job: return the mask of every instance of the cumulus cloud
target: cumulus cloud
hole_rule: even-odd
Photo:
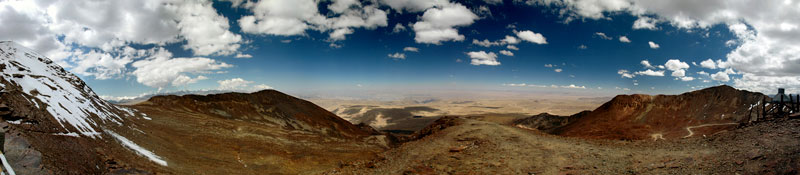
[[[149,57],[132,63],[132,67],[137,69],[131,73],[136,77],[137,82],[141,83],[147,86],[161,88],[165,87],[171,84],[174,86],[184,85],[193,81],[186,81],[190,74],[201,74],[208,73],[213,70],[217,70],[231,67],[233,66],[223,62],[219,62],[212,59],[199,57],[189,58],[173,58],[170,52],[162,48],[153,51],[156,53]],[[197,76],[195,79],[199,80]]]
[[[643,60],[639,63],[642,64],[644,67],[649,68],[653,68],[653,67],[649,61],[647,60]]]
[[[501,45],[503,43],[498,42],[494,42],[490,41],[487,39],[482,40],[473,39],[472,45],[473,44],[485,47],[489,47]]]
[[[203,57],[186,58],[172,58],[171,54],[162,48],[163,45],[178,43],[185,49],[197,56],[220,55],[245,55],[238,51],[244,41],[241,36],[230,31],[230,21],[215,10],[211,1],[189,1],[175,0],[171,1],[153,0],[120,0],[118,1],[0,1],[0,32],[0,40],[11,40],[42,53],[70,71],[83,76],[93,76],[97,79],[105,79],[135,76],[138,82],[153,87],[179,86],[193,83],[207,78],[204,71],[220,69],[232,66],[227,64]],[[157,71],[157,74],[146,73],[147,70]]]
[[[636,75],[640,75],[655,76],[664,76],[664,72],[666,72],[662,70],[658,71],[654,71],[650,69],[646,69],[648,70],[635,72]]]
[[[510,51],[506,50],[503,50],[499,51],[499,53],[507,56],[514,56],[514,53]]]
[[[509,45],[505,48],[512,50],[519,50],[519,48],[513,45]]]
[[[403,50],[407,52],[419,52],[419,49],[415,47],[405,47]]]
[[[709,59],[702,61],[700,64],[701,67],[712,69],[716,69],[717,67],[716,63],[712,60],[710,59]]]
[[[406,57],[404,53],[395,52],[397,53],[389,54],[388,53],[388,57],[395,59],[405,59]]]
[[[252,81],[248,81],[241,78],[232,78],[234,79],[222,80],[218,81],[219,87],[218,89],[223,90],[237,90],[241,88],[245,87],[249,84],[253,83]]]
[[[384,4],[400,12],[404,11],[413,12],[421,12],[438,5],[444,5],[448,2],[446,1],[441,1],[421,0],[380,0],[380,3]]]
[[[472,25],[471,24],[479,17],[464,6],[458,3],[450,3],[438,6],[426,10],[421,17],[421,21],[414,23],[412,27],[415,32],[415,40],[417,43],[436,44],[440,44],[444,41],[460,41],[464,40],[464,35],[459,34],[456,27]]]
[[[227,91],[246,92],[254,92],[262,90],[270,89],[274,88],[265,84],[251,85],[251,84],[255,83],[254,81],[250,81],[240,78],[231,78],[233,79],[220,80],[216,82],[219,84],[217,90]]]
[[[694,77],[685,76],[685,77],[678,78],[682,81],[691,81],[695,79]]]
[[[556,72],[562,72],[563,70],[559,68],[553,70]]]
[[[796,69],[800,64],[796,53],[800,52],[800,26],[800,11],[796,10],[800,7],[800,1],[739,1],[717,0],[691,1],[653,1],[631,0],[595,1],[551,0],[546,1],[534,0],[527,0],[526,3],[533,5],[542,4],[566,7],[558,13],[567,16],[568,20],[575,17],[598,19],[602,18],[604,13],[610,13],[621,12],[639,16],[638,22],[634,22],[634,28],[643,29],[657,29],[655,24],[660,22],[667,23],[680,29],[692,30],[697,29],[707,29],[716,24],[722,24],[727,25],[730,31],[736,35],[736,41],[730,42],[739,44],[727,55],[721,67],[718,61],[717,67],[733,68],[741,72],[743,78],[737,80],[734,85],[740,88],[757,91],[800,84],[800,70]],[[612,3],[619,5],[607,6],[601,5]]]
[[[512,45],[517,44],[521,42],[518,38],[512,36],[506,35],[504,39],[503,39],[500,41],[506,44]]]
[[[586,18],[593,19],[605,19],[607,18],[603,13],[607,11],[619,11],[629,9],[633,4],[627,0],[613,0],[593,1],[553,0],[520,0],[529,5],[542,5],[559,7],[565,9],[558,13],[564,17],[567,22],[577,19],[582,19]]]
[[[397,23],[393,28],[392,33],[398,33],[404,31],[408,30],[407,29],[405,26],[399,23]]]
[[[236,58],[252,58],[253,56],[249,54],[246,54],[240,53],[234,56]]]
[[[725,82],[728,82],[730,80],[729,76],[726,72],[722,71],[720,71],[716,73],[711,75],[711,78],[714,80]]]
[[[497,56],[495,53],[491,52],[487,53],[484,51],[474,51],[472,52],[468,52],[467,54],[471,59],[471,63],[469,64],[476,65],[483,65],[496,66],[501,64],[498,60],[497,62]]]
[[[549,64],[545,64],[544,67],[548,67],[549,68],[554,67],[557,65]]]
[[[654,41],[649,41],[648,43],[650,48],[655,49],[661,48],[660,47],[660,45],[653,42]]]
[[[516,31],[515,29],[514,33],[521,39],[530,42],[538,44],[547,44],[546,38],[542,35],[543,34],[533,32],[529,30],[523,31]]]
[[[683,69],[678,69],[680,70],[676,70],[672,72],[671,76],[676,77],[684,77],[685,75],[685,70]]]
[[[665,63],[666,69],[673,71],[676,71],[682,69],[688,69],[690,66],[685,62],[683,62],[677,59],[670,59]]]
[[[627,78],[634,78],[635,76],[635,75],[630,73],[629,71],[624,69],[619,69],[617,73],[620,75],[622,76],[620,77]]]
[[[253,15],[249,15],[241,17],[238,22],[242,31],[246,33],[275,35],[282,36],[303,35],[309,29],[325,32],[330,31],[329,36],[329,41],[336,41],[346,39],[346,35],[353,33],[355,28],[373,29],[379,27],[384,27],[388,26],[387,12],[380,10],[376,4],[363,6],[359,1],[347,0],[338,0],[329,5],[328,8],[332,15],[328,16],[319,13],[318,5],[319,1],[311,0],[267,0],[255,2],[249,1],[242,6],[253,12]]]
[[[656,30],[656,24],[657,20],[656,19],[644,16],[640,16],[634,23],[632,27],[634,29],[641,29]]]
[[[604,33],[600,32],[596,32],[594,35],[602,39],[607,40],[611,40],[614,39],[608,36]]]
[[[619,41],[625,43],[629,43],[631,42],[628,38],[627,36],[620,36],[619,39]]]

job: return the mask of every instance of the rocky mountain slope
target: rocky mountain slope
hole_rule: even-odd
[[[98,174],[123,171],[139,171],[139,168],[152,168],[158,166],[154,162],[164,163],[155,156],[150,156],[151,162],[146,158],[137,157],[136,154],[149,155],[153,154],[131,142],[126,142],[124,137],[114,134],[118,130],[132,129],[135,127],[124,125],[131,120],[140,119],[144,115],[133,110],[112,105],[98,97],[86,84],[73,74],[68,72],[47,58],[13,42],[0,42],[0,116],[3,122],[4,147],[3,151],[14,170],[20,174]]]
[[[120,106],[111,104],[99,98],[83,81],[43,56],[12,42],[0,42],[0,125],[4,137],[3,152],[17,174],[246,174],[261,174],[265,172],[281,174],[314,174],[339,166],[340,161],[368,159],[392,145],[392,139],[365,126],[356,126],[309,102],[272,90],[268,90],[252,93],[228,93],[212,95],[157,96],[133,106]]]
[[[584,112],[577,113],[570,116],[562,116],[554,115],[547,113],[543,113],[528,117],[514,120],[512,122],[515,126],[523,128],[539,130],[548,133],[553,133],[559,129],[579,119],[592,111],[582,111]]]
[[[592,138],[633,140],[644,139],[674,139],[709,135],[734,128],[741,123],[747,123],[756,113],[750,114],[750,109],[760,104],[760,99],[767,97],[762,94],[735,89],[729,86],[723,85],[677,95],[658,95],[654,96],[638,94],[630,95],[620,95],[571,123],[556,131],[559,135]]]

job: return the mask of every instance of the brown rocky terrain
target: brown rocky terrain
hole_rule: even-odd
[[[631,140],[652,139],[674,139],[707,135],[734,128],[741,124],[750,122],[757,114],[749,111],[759,104],[762,99],[768,97],[762,94],[735,89],[729,86],[723,85],[677,95],[657,95],[653,96],[640,94],[628,95],[620,95],[592,111],[580,113],[567,117],[544,114],[518,120],[515,124],[521,127],[534,128],[549,133],[575,137],[609,139]]]
[[[315,174],[339,166],[341,161],[367,159],[395,144],[396,138],[384,135],[367,126],[356,126],[309,102],[272,90],[268,90],[252,93],[229,93],[212,95],[158,96],[133,106],[123,106],[113,105],[99,98],[83,81],[43,56],[12,42],[0,42],[0,126],[3,138],[2,151],[16,174]]]
[[[534,129],[548,133],[553,133],[557,130],[569,124],[591,112],[592,111],[582,111],[584,112],[577,113],[570,116],[562,116],[554,115],[547,113],[543,113],[529,117],[514,120],[513,123],[515,126],[525,128]]]
[[[147,101],[130,107],[146,113],[153,120],[144,120],[136,121],[136,125],[148,126],[140,128],[144,134],[130,133],[139,135],[132,138],[151,145],[153,149],[171,163],[166,172],[181,174],[203,173],[208,174],[259,174],[267,172],[271,174],[316,174],[322,171],[339,166],[340,161],[367,159],[391,146],[391,140],[383,135],[368,127],[360,128],[307,101],[295,98],[274,90],[266,90],[253,93],[229,93],[209,95],[157,96]]]
[[[585,139],[552,135],[533,130],[496,123],[466,118],[445,117],[417,134],[422,137],[381,154],[374,160],[350,162],[340,168],[327,172],[327,174],[797,174],[800,169],[800,120],[774,120],[755,123],[751,126],[737,128],[711,136],[671,140],[647,140],[631,141],[596,139]]]

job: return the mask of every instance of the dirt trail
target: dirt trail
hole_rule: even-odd
[[[697,128],[711,126],[731,125],[737,125],[740,123],[736,123],[730,122],[732,123],[725,123],[709,124],[705,124],[701,125],[693,126],[686,127],[686,130],[690,133],[682,138],[687,138],[693,136],[694,132],[690,129]]]

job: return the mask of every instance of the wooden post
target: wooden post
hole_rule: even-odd
[[[794,98],[790,93],[789,97],[790,97],[789,101],[789,105],[788,106],[790,110],[790,112],[794,112],[794,105],[793,107],[794,102]]]
[[[761,110],[762,110],[761,112],[761,116],[762,118],[766,118],[766,108],[765,110],[766,104],[765,105],[766,101],[766,97],[762,97]]]

